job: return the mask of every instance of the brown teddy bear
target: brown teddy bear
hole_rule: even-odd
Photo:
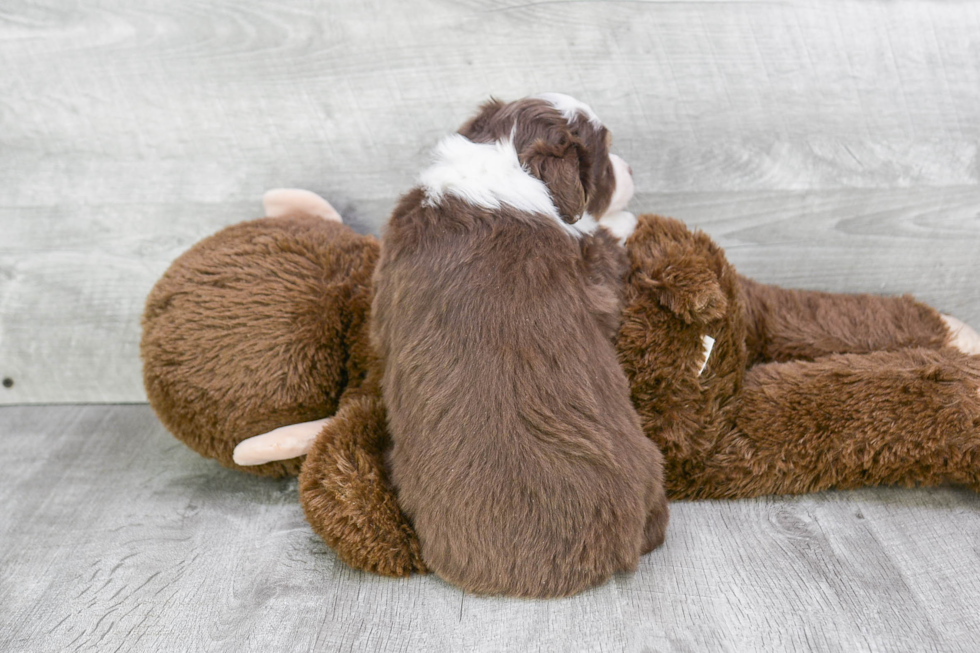
[[[626,300],[616,344],[645,433],[659,445],[665,457],[665,484],[670,498],[736,498],[885,484],[913,486],[958,483],[980,490],[980,336],[966,325],[906,296],[893,298],[787,290],[757,283],[737,274],[715,242],[675,220],[645,214],[626,244],[632,262],[626,277]],[[172,264],[146,300],[141,347],[147,396],[165,427],[194,450],[229,467],[267,476],[299,475],[300,501],[313,528],[350,566],[394,577],[425,572],[417,539],[387,479],[384,456],[388,439],[375,362],[367,338],[372,273],[380,252],[377,239],[352,232],[327,202],[310,193],[286,190],[266,195],[266,218],[231,226],[195,245]]]

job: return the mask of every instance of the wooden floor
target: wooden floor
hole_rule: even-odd
[[[960,489],[879,490],[736,502],[675,503],[666,546],[643,558],[638,571],[571,599],[548,601],[477,598],[428,576],[396,581],[351,571],[315,537],[303,519],[294,480],[274,481],[227,470],[192,453],[166,433],[146,406],[0,407],[0,506],[0,651],[488,651],[975,651],[980,635],[980,496]]]
[[[196,241],[228,224],[259,216],[262,191],[284,185],[323,193],[361,232],[377,232],[400,193],[409,188],[433,144],[492,94],[507,99],[545,91],[567,92],[589,102],[615,134],[614,149],[633,165],[638,192],[631,209],[674,215],[711,233],[740,271],[768,283],[845,292],[910,293],[980,328],[980,3],[939,0],[680,1],[372,0],[171,0],[167,2],[6,0],[0,3],[0,379],[0,636],[0,651],[622,651],[978,651],[980,629],[980,497],[962,490],[881,490],[747,501],[674,504],[667,544],[643,560],[638,572],[566,601],[536,602],[475,598],[426,576],[401,582],[355,573],[337,560],[304,522],[294,481],[258,480],[198,458],[166,433],[145,405],[111,405],[144,401],[138,356],[139,318],[147,292],[172,260]]]

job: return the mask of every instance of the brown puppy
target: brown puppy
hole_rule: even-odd
[[[545,598],[572,594],[607,580],[615,572],[635,569],[640,555],[662,544],[668,519],[660,452],[641,430],[612,342],[618,327],[626,256],[615,235],[602,226],[604,220],[626,231],[636,222],[620,213],[633,193],[628,166],[608,152],[609,134],[588,107],[566,96],[554,94],[510,103],[490,102],[461,131],[438,144],[433,165],[421,174],[420,185],[401,198],[384,233],[372,307],[371,340],[384,364],[382,386],[393,443],[389,465],[400,503],[418,532],[425,564],[445,579],[470,591]]]

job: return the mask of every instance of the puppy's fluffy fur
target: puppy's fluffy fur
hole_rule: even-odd
[[[421,185],[402,197],[386,229],[375,281],[370,340],[383,361],[382,385],[393,443],[389,463],[401,506],[415,524],[426,565],[445,579],[472,592],[547,597],[573,594],[603,581],[615,572],[635,569],[639,556],[662,543],[668,519],[660,451],[642,432],[612,342],[618,327],[626,252],[593,219],[606,213],[617,188],[605,130],[593,114],[550,96],[505,104],[493,101],[437,150],[437,162],[421,176]]]

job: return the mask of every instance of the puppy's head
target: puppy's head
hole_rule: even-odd
[[[620,157],[610,154],[611,134],[587,105],[564,94],[544,94],[508,103],[492,100],[483,105],[478,114],[460,129],[459,133],[474,142],[487,143],[509,139],[513,142],[521,164],[528,172],[546,185],[562,220],[573,225],[586,213],[598,219],[607,214],[623,210],[632,197],[634,189],[630,168]]]

